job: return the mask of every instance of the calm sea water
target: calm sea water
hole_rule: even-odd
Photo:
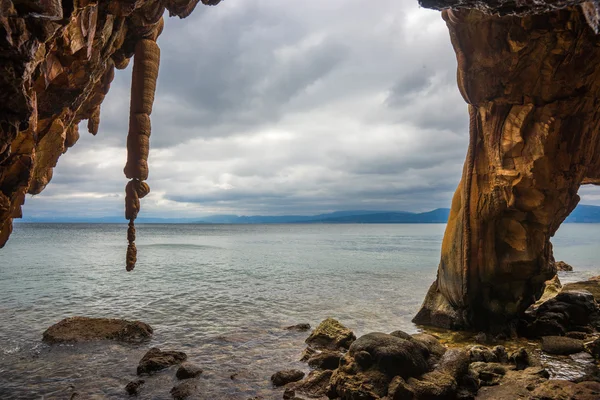
[[[297,361],[307,334],[285,331],[284,326],[304,322],[314,325],[332,315],[360,335],[370,331],[417,330],[410,322],[435,276],[444,225],[139,225],[138,230],[138,263],[134,273],[125,273],[126,225],[47,224],[18,224],[7,246],[0,251],[0,399],[68,398],[77,391],[81,398],[126,398],[123,388],[134,376],[138,361],[150,346],[186,351],[191,361],[205,368],[199,386],[202,399],[246,399],[255,395],[280,399],[282,390],[270,389],[269,376],[283,368],[306,368]],[[153,340],[137,346],[111,343],[51,346],[41,344],[42,331],[63,318],[77,315],[139,319],[155,327]],[[600,274],[600,225],[566,224],[553,241],[556,258],[570,262],[578,271],[562,276],[563,280],[575,280]],[[140,399],[167,399],[175,381],[171,370],[148,378]]]

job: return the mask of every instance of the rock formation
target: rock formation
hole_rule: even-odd
[[[596,66],[600,58],[600,42],[580,6],[539,14],[500,17],[473,10],[445,10],[442,15],[447,24],[458,61],[458,87],[468,105],[470,118],[470,143],[461,181],[452,201],[451,211],[443,242],[437,279],[429,290],[423,305],[415,319],[416,323],[455,329],[510,330],[513,321],[541,296],[544,282],[556,275],[550,239],[579,201],[577,193],[580,185],[597,180],[600,175],[600,132],[597,128],[599,118],[600,72]],[[501,10],[508,2],[484,2]],[[462,6],[485,3],[465,1]],[[534,3],[522,3],[525,8]]]
[[[0,0],[0,133],[0,248],[5,244],[12,230],[12,218],[21,218],[21,210],[26,194],[39,194],[52,179],[52,171],[58,160],[79,138],[79,121],[88,120],[88,131],[95,135],[99,132],[100,107],[114,77],[114,70],[126,68],[130,59],[134,57],[129,133],[127,141],[128,154],[125,175],[131,180],[126,187],[126,218],[130,221],[128,233],[127,270],[133,269],[136,257],[134,221],[140,209],[140,200],[149,192],[147,160],[149,149],[150,121],[160,55],[156,40],[162,31],[164,10],[168,10],[171,16],[187,17],[194,9],[200,0],[79,0],[67,1]],[[221,0],[201,0],[204,5],[217,5]]]

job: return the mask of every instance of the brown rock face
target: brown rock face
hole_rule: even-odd
[[[443,244],[437,279],[428,292],[422,308],[414,319],[416,323],[458,329],[503,330],[541,295],[544,282],[555,275],[550,239],[579,201],[577,192],[581,184],[600,177],[600,133],[597,128],[599,117],[600,71],[595,65],[600,58],[599,41],[579,7],[521,18],[490,16],[477,11],[443,11],[458,61],[458,87],[469,106],[470,122],[470,142],[461,182],[454,196]]]
[[[166,8],[172,16],[185,17],[193,11],[199,0],[118,0],[105,1],[91,0],[65,1],[1,0],[0,5],[0,137],[0,248],[5,244],[12,230],[12,218],[21,218],[21,207],[27,194],[39,194],[49,182],[59,157],[79,139],[78,125],[81,120],[88,120],[88,131],[94,135],[99,132],[100,106],[110,87],[116,69],[124,69],[134,56],[129,136],[127,142],[128,156],[125,174],[131,180],[126,189],[126,218],[130,220],[127,267],[130,271],[135,263],[135,233],[133,222],[140,208],[139,200],[150,191],[144,180],[148,177],[147,159],[149,150],[150,121],[160,55],[156,40],[163,28],[162,16]],[[216,5],[221,0],[201,0],[206,5]]]

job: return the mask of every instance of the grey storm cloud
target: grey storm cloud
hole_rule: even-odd
[[[301,2],[274,0],[230,0],[213,7],[200,7],[187,19],[167,18],[165,29],[159,40],[162,58],[152,121],[151,151],[149,161],[151,194],[142,200],[142,216],[191,217],[217,213],[258,214],[306,214],[349,209],[400,210],[422,211],[448,206],[461,174],[467,145],[468,129],[467,108],[456,87],[456,60],[444,22],[438,12],[419,8],[416,0],[381,0],[373,3],[362,0],[308,0]],[[27,199],[24,212],[29,215],[121,215],[123,208],[125,145],[128,123],[130,68],[118,72],[101,110],[100,133],[95,137],[83,133],[79,143],[60,159],[52,181],[42,194]],[[583,191],[583,202],[600,203],[600,197],[591,188]]]

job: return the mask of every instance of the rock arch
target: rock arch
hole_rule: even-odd
[[[600,41],[588,23],[581,9],[576,7],[539,15],[498,17],[471,10],[443,11],[458,61],[458,83],[462,96],[469,105],[470,123],[470,143],[461,181],[452,201],[451,211],[443,242],[437,279],[429,290],[421,309],[414,319],[416,323],[456,329],[505,330],[541,293],[544,281],[555,275],[550,239],[579,201],[578,190],[581,184],[597,182],[600,175],[600,68]]]

